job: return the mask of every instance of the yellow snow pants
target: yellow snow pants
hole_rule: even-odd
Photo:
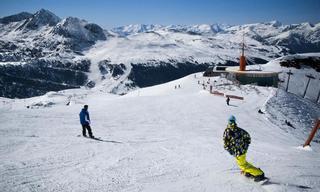
[[[258,176],[263,174],[263,171],[260,169],[253,166],[253,165],[246,161],[246,153],[242,155],[241,155],[237,157],[236,156],[236,161],[239,167],[243,172],[248,173],[254,176]]]

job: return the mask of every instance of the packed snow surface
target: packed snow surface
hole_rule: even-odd
[[[274,96],[276,89],[253,86],[244,86],[238,87],[231,85],[225,80],[217,78],[205,79],[198,73],[164,84],[134,91],[124,96],[114,96],[99,91],[80,89],[52,92],[40,97],[19,100],[0,98],[0,136],[0,188],[2,192],[13,191],[114,191],[144,191],[148,192],[179,191],[235,191],[239,192],[256,191],[320,191],[320,146],[317,142],[306,148],[300,147],[305,141],[269,121],[266,114],[257,113],[258,109],[263,108],[266,101]],[[248,161],[261,168],[270,179],[271,185],[261,185],[249,180],[241,175],[233,157],[224,150],[222,137],[228,118],[231,114],[236,116],[239,127],[243,128],[251,134],[252,141],[247,156]],[[81,137],[81,128],[78,115],[84,104],[88,104],[94,135],[104,141],[99,141]],[[215,83],[214,91],[245,97],[244,100],[231,99],[230,106],[226,105],[225,98],[211,94],[201,86],[208,83]]]

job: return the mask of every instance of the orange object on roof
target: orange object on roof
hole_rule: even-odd
[[[242,50],[242,55],[240,57],[240,67],[239,71],[245,71],[246,69],[246,60],[244,54],[244,37],[243,35]]]

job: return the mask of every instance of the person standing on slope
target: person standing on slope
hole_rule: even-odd
[[[230,98],[231,97],[227,96],[226,102],[229,107]]]
[[[88,130],[89,136],[90,138],[94,138],[90,125],[90,118],[88,110],[88,105],[84,105],[84,107],[81,111],[79,115],[80,119],[80,122],[82,126],[82,134],[85,138],[86,136],[86,130]]]
[[[260,181],[264,179],[265,179],[264,173],[261,169],[257,168],[248,162],[246,160],[246,155],[250,142],[251,144],[251,139],[249,133],[242,129],[237,126],[236,121],[236,119],[232,114],[228,120],[228,123],[227,127],[224,132],[223,138],[224,142],[224,147],[230,154],[236,158],[236,161],[243,174],[248,177],[253,177],[255,182],[256,181]]]

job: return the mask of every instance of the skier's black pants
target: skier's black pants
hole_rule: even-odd
[[[90,125],[82,125],[82,132],[83,136],[86,136],[86,130],[87,128],[90,137],[93,137],[92,132]]]

